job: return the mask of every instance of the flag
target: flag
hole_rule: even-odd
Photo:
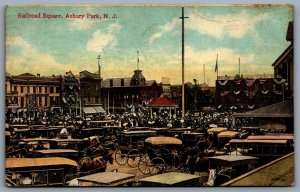
[[[218,70],[218,53],[217,56],[215,68],[215,72],[219,71]]]

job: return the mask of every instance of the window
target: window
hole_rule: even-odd
[[[48,87],[45,87],[45,93],[48,93]]]
[[[124,84],[124,79],[121,79],[121,85],[123,88]]]
[[[24,89],[23,91],[23,86],[21,86],[21,93],[23,93]]]
[[[48,104],[48,99],[49,98],[45,97],[45,102],[44,106],[47,106]]]
[[[36,87],[33,87],[33,93],[36,93]]]
[[[20,107],[25,107],[24,104],[25,97],[22,97],[21,99],[21,103]]]
[[[17,86],[14,86],[14,91],[17,91]]]
[[[42,93],[42,87],[39,87],[39,93]]]
[[[113,79],[110,79],[110,87],[113,87]]]
[[[53,93],[54,91],[54,87],[50,87],[50,93]]]

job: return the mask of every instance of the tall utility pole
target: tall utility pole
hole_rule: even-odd
[[[139,70],[139,51],[137,51],[137,70]]]
[[[197,86],[197,82],[198,80],[197,79],[193,79],[195,85],[194,86],[194,92],[195,90],[194,97],[194,110],[196,113],[197,109],[197,88],[198,90]]]
[[[101,80],[101,72],[100,61],[101,57],[99,54],[97,58],[98,62],[98,73],[100,81],[99,90],[99,99],[100,97],[99,102],[101,105],[101,86],[102,88],[101,83],[102,83]]]
[[[240,69],[240,56],[239,59],[239,78],[241,76]]]
[[[185,113],[185,101],[184,86],[184,19],[189,17],[184,17],[184,7],[182,7],[182,16],[179,18],[182,19],[182,118],[184,117]]]
[[[205,72],[205,64],[203,64],[203,68],[204,76],[204,85],[206,83]]]

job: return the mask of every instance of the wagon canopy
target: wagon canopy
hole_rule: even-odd
[[[219,156],[209,157],[207,158],[211,161],[214,161],[220,164],[227,166],[245,165],[246,164],[257,162],[258,158],[256,157],[240,155],[222,155],[224,156]]]
[[[76,179],[79,181],[79,186],[117,186],[121,184],[125,184],[125,183],[133,181],[135,176],[131,174],[122,173],[116,172],[100,172],[102,173],[97,173],[90,175],[84,176]]]
[[[238,135],[239,133],[240,132],[230,131],[225,131],[223,132],[222,132],[218,134],[218,138],[232,138]]]
[[[183,142],[179,139],[172,137],[150,137],[146,139],[145,142],[155,145],[181,145],[182,143]]]
[[[77,166],[77,165],[76,161],[70,159],[57,157],[48,157],[46,158],[6,158],[6,169],[21,168],[29,167],[33,167],[56,166],[60,166],[64,165],[73,166]]]
[[[152,176],[140,179],[141,182],[152,183],[160,184],[164,185],[171,186],[196,179],[199,179],[200,177],[200,176],[189,174],[177,172],[168,172],[170,173],[165,173]]]
[[[211,128],[206,131],[210,134],[217,133],[218,133],[229,130],[227,128],[219,127],[214,127],[216,128]]]

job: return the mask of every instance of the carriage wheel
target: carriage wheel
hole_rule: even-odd
[[[155,175],[159,173],[163,173],[166,168],[166,166],[165,162],[162,158],[158,157],[156,157],[152,159],[150,163],[150,173],[151,175]]]
[[[150,159],[149,159],[146,161],[147,160],[143,161],[141,160],[138,165],[139,171],[145,175],[149,175],[150,173]]]
[[[115,160],[117,164],[121,165],[125,165],[127,163],[128,159],[126,154],[123,154],[121,150],[119,149],[117,149],[115,153]]]
[[[146,154],[141,154],[140,161],[145,162],[151,161],[150,160],[150,159],[148,155],[149,154],[144,153]]]
[[[130,167],[133,168],[137,167],[141,159],[141,155],[139,151],[137,149],[133,149],[129,151],[127,155],[128,160],[127,162]]]

